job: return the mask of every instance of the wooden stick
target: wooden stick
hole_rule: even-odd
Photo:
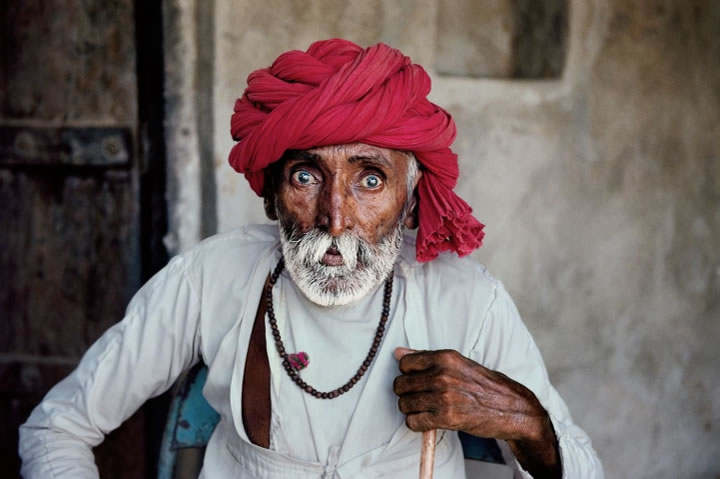
[[[425,431],[422,434],[422,439],[420,463],[420,470],[419,479],[433,479],[434,462],[436,441],[436,429]]]

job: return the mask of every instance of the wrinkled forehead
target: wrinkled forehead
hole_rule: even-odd
[[[303,156],[312,156],[322,160],[334,160],[342,163],[347,162],[351,163],[355,160],[362,159],[374,159],[383,163],[394,170],[399,174],[404,174],[407,170],[407,163],[411,155],[407,152],[399,150],[385,148],[358,142],[345,144],[324,146],[311,148],[307,150],[287,152],[286,157]]]
[[[389,149],[366,144],[364,143],[356,142],[346,144],[322,146],[305,150],[307,153],[316,154],[320,156],[334,156],[339,155],[348,157],[366,155],[383,156],[389,159],[402,152],[398,150]]]

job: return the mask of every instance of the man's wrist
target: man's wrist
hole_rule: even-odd
[[[534,415],[529,418],[525,426],[517,437],[517,440],[524,443],[533,443],[538,444],[549,443],[553,443],[557,440],[549,413],[541,406],[539,406],[540,409],[537,415]]]
[[[522,430],[516,439],[511,439],[507,442],[520,465],[535,478],[561,478],[562,472],[559,443],[549,413],[543,408],[542,413],[530,420]]]

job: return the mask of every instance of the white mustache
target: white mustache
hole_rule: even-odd
[[[304,233],[299,232],[296,225],[280,221],[281,244],[287,270],[295,283],[308,299],[322,306],[337,306],[349,304],[364,296],[376,285],[387,278],[391,274],[403,240],[402,223],[398,222],[395,229],[386,235],[376,244],[367,241],[350,231],[334,238],[327,232],[321,229],[313,229]],[[338,266],[327,266],[322,261],[329,248],[334,248],[342,255],[343,263]]]
[[[333,237],[327,232],[318,229],[314,229],[298,237],[293,233],[289,239],[289,243],[297,255],[305,261],[309,260],[314,263],[320,263],[325,254],[331,247],[338,250],[343,259],[343,265],[348,271],[352,272],[357,268],[359,256],[369,249],[369,245],[365,241],[350,233],[344,233],[338,237]]]

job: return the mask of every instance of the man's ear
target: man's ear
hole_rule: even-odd
[[[278,219],[277,213],[275,205],[274,196],[266,195],[263,202],[265,213],[268,218],[273,221],[279,220]]]
[[[422,175],[422,171],[418,171],[418,173],[415,178],[413,188],[413,193],[410,205],[408,209],[408,212],[404,221],[404,226],[408,229],[416,229],[419,225],[418,207],[417,194],[417,185]]]
[[[418,210],[417,203],[417,193],[413,193],[413,196],[405,218],[404,223],[405,228],[410,229],[416,229],[419,224]]]

